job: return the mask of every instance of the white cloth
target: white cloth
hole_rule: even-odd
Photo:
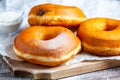
[[[20,10],[24,10],[25,12],[23,23],[20,30],[24,29],[24,28],[29,26],[27,22],[27,16],[30,9],[34,6],[38,4],[47,3],[52,3],[65,5],[76,6],[82,9],[85,14],[88,18],[97,17],[106,17],[111,18],[120,19],[120,1],[118,0],[6,0],[6,8],[8,9],[12,9],[14,8],[18,10],[18,9]],[[8,56],[10,52],[11,53],[12,53],[11,49],[11,45],[12,46],[15,35],[16,34],[11,34],[13,35],[0,35],[0,52],[3,56],[4,55]],[[101,57],[85,54],[81,54],[77,56],[72,60],[70,61],[66,64],[77,63],[84,60],[93,60],[110,59],[116,59],[120,60],[120,56],[114,57]],[[79,56],[83,56],[81,57],[79,59]]]

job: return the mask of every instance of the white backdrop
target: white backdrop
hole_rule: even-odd
[[[7,8],[13,7],[20,8],[21,8],[27,12],[25,13],[28,13],[32,6],[39,4],[46,3],[54,3],[58,4],[67,5],[76,6],[82,9],[88,18],[95,17],[107,17],[111,18],[120,19],[120,0],[6,0],[7,4]]]

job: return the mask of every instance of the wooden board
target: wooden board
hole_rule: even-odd
[[[28,77],[36,79],[55,79],[67,77],[79,74],[90,72],[104,69],[113,67],[120,66],[120,61],[116,60],[112,60],[96,61],[85,61],[77,64],[69,65],[64,65],[53,67],[42,66],[38,65],[23,61],[16,61],[6,57],[3,57],[3,59],[10,67],[13,73],[16,77]]]

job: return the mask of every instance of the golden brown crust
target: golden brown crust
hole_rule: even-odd
[[[52,62],[54,61],[50,62],[42,60],[38,60],[33,58],[29,59],[22,57],[24,56],[17,55],[18,57],[24,60],[28,61],[32,63],[43,65],[50,66],[57,66],[62,64],[68,61],[76,56],[76,54],[72,54],[71,56],[63,60],[56,61]],[[77,52],[78,53],[80,50]]]
[[[47,63],[49,63],[49,64],[46,64],[46,63],[39,63],[39,64],[44,64],[44,65],[52,66],[52,65],[55,65],[54,63],[56,62],[57,64],[56,65],[58,65],[59,63],[66,62],[66,60],[68,60],[71,59],[71,57],[72,55],[76,55],[81,50],[81,43],[80,43],[80,40],[71,31],[66,28],[63,28],[63,27],[55,27],[55,26],[52,26],[52,27],[46,27],[46,26],[34,26],[34,27],[30,27],[22,31],[21,33],[16,37],[14,41],[14,47],[15,49],[14,49],[17,54],[20,57],[23,57],[24,58],[25,56],[21,54],[26,54],[26,55],[31,57],[31,56],[37,56],[41,58],[41,57],[45,59],[52,60],[56,59],[56,61],[54,61],[52,64],[51,62],[47,61]],[[38,59],[37,62],[34,62],[36,60],[32,59],[33,58],[25,59],[31,62],[33,60],[33,63],[37,63],[37,62],[45,62],[41,60],[39,61]],[[64,56],[66,56],[64,60]],[[51,65],[49,65],[50,63]],[[60,59],[60,62],[59,59]]]
[[[94,18],[87,20],[81,24],[81,25],[78,30],[78,33],[77,34],[80,39],[81,39],[83,48],[85,51],[96,54],[96,55],[107,56],[120,55],[120,32],[119,34],[120,30],[120,21],[118,20],[111,19],[105,18]]]
[[[54,4],[42,4],[35,6],[30,10],[29,15],[28,21],[31,26],[39,25],[43,25],[56,26],[60,26],[69,27],[67,28],[72,27],[79,26],[81,22],[83,22],[86,18],[83,12],[79,8],[71,6],[66,6]]]
[[[100,47],[92,45],[87,44],[89,43],[82,42],[82,45],[84,45],[83,50],[92,54],[98,55],[101,56],[116,56],[120,55],[120,47],[116,48],[113,48],[109,47],[111,48],[107,47]]]

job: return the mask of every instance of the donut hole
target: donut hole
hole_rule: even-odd
[[[106,29],[105,27],[104,31],[111,31],[117,28],[119,26],[117,25],[106,25]]]
[[[46,35],[45,35],[40,39],[43,40],[49,40],[55,38],[58,34],[57,35],[55,34],[56,35],[50,34]]]
[[[43,34],[41,34],[39,35],[39,39],[42,40],[49,40],[53,39],[59,35],[61,33],[57,32],[47,32]]]

